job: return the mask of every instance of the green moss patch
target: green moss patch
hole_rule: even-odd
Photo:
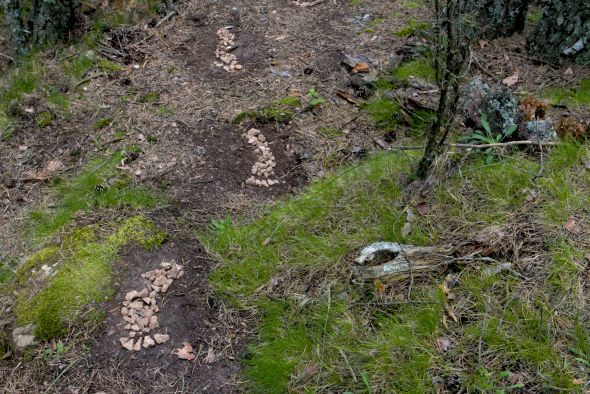
[[[77,326],[82,324],[78,319],[85,320],[97,318],[101,313],[96,304],[108,300],[113,292],[113,267],[120,249],[131,242],[135,242],[144,247],[151,248],[159,245],[163,242],[165,235],[155,227],[153,223],[141,216],[135,216],[120,223],[109,236],[103,237],[98,235],[95,227],[86,227],[75,230],[63,238],[61,244],[43,249],[31,257],[19,271],[20,282],[25,286],[18,293],[15,311],[19,324],[35,323],[36,327],[35,335],[44,340],[65,335],[70,325],[76,321]],[[39,292],[39,284],[31,274],[32,266],[39,267],[43,263],[53,268]],[[27,281],[26,276],[32,279]]]
[[[544,89],[541,93],[541,97],[546,100],[555,105],[559,104],[572,105],[581,105],[585,106],[590,105],[590,79],[586,79],[581,81],[578,86],[573,88],[555,87],[551,87]]]
[[[407,37],[417,35],[424,35],[425,32],[430,29],[430,24],[426,22],[419,21],[413,20],[415,19],[410,19],[407,23],[407,25],[394,34],[400,37]]]
[[[411,77],[416,77],[428,81],[435,81],[435,73],[434,69],[430,66],[426,60],[422,59],[423,60],[414,60],[407,62],[402,63],[399,67],[394,70],[394,75],[397,79],[402,80],[406,80]]]

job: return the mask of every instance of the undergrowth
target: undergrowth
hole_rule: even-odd
[[[582,390],[581,382],[588,382],[588,333],[590,322],[583,286],[584,257],[590,250],[589,242],[563,229],[569,216],[587,217],[587,205],[590,200],[590,174],[582,168],[590,153],[584,145],[568,141],[545,157],[541,179],[533,181],[541,163],[525,153],[516,151],[487,166],[483,156],[474,155],[436,187],[427,200],[431,212],[414,220],[409,234],[402,234],[407,205],[401,193],[416,165],[416,154],[379,154],[317,182],[296,197],[260,209],[258,219],[247,221],[228,219],[217,221],[211,231],[201,237],[211,251],[224,263],[210,278],[221,296],[237,308],[256,308],[259,316],[259,330],[243,357],[248,392],[266,393],[299,392],[429,392],[441,389],[471,392]],[[540,242],[542,248],[531,247],[535,254],[513,258],[514,271],[487,271],[478,265],[466,266],[462,274],[456,274],[454,288],[458,321],[453,323],[445,311],[442,292],[438,289],[444,277],[431,276],[382,288],[373,284],[352,285],[349,268],[356,250],[372,242],[382,240],[419,245],[466,240],[492,224],[507,231],[525,221],[547,235],[547,239],[523,239],[519,242]],[[440,338],[448,338],[450,345],[445,351],[440,348]]]
[[[58,231],[68,224],[78,214],[83,211],[110,208],[128,208],[136,209],[155,206],[161,199],[141,187],[130,184],[130,180],[116,168],[125,155],[118,153],[106,159],[96,159],[90,162],[77,176],[55,180],[51,188],[53,190],[56,203],[50,208],[30,212],[30,222],[29,229],[32,236],[35,240],[42,240]]]

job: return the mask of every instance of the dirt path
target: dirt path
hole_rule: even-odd
[[[112,33],[108,41],[113,48],[121,49],[121,40],[125,41],[125,69],[107,78],[94,78],[84,88],[84,94],[73,105],[72,112],[78,114],[39,137],[34,117],[22,116],[22,131],[12,139],[3,154],[13,174],[25,174],[51,157],[59,157],[71,168],[77,168],[99,151],[110,152],[135,146],[138,152],[125,170],[139,183],[161,192],[172,205],[150,215],[168,233],[169,241],[153,252],[131,247],[124,251],[114,298],[107,305],[103,334],[95,339],[86,358],[74,360],[52,388],[62,392],[235,392],[240,369],[236,360],[247,336],[254,331],[249,317],[229,312],[214,297],[206,281],[214,262],[197,242],[196,233],[229,213],[241,213],[260,202],[288,193],[324,171],[324,157],[335,156],[344,161],[352,149],[371,146],[373,130],[358,117],[359,109],[336,97],[336,91],[348,87],[349,77],[340,64],[345,53],[362,53],[370,57],[377,67],[384,65],[397,38],[390,33],[381,35],[362,33],[370,20],[388,19],[387,31],[394,29],[391,16],[397,6],[376,1],[365,2],[362,7],[353,8],[345,1],[326,1],[306,10],[289,0],[278,1],[234,1],[229,4],[216,1],[192,1],[180,7],[180,12],[159,27],[129,28]],[[125,334],[119,308],[126,292],[138,287],[141,273],[157,267],[163,259],[174,259],[185,267],[187,275],[175,282],[163,299],[159,327],[171,335],[169,343],[132,353],[122,348],[118,339]],[[300,111],[288,124],[231,123],[241,111],[254,110],[289,95],[303,97],[312,87],[328,100],[320,111]],[[278,164],[274,170],[281,183],[268,188],[245,185],[256,157],[243,133],[253,126],[261,129]],[[232,74],[215,65],[215,51],[219,43],[216,30],[230,26],[238,46],[233,52],[244,69]],[[25,210],[40,203],[41,185],[18,184],[12,196],[22,202],[13,214],[15,226],[22,222]],[[171,352],[185,341],[192,344],[198,356],[194,362],[181,361]],[[317,132],[323,127],[348,131],[336,141]],[[96,131],[95,124],[102,119],[112,119],[109,127]],[[27,146],[27,155],[17,156],[19,146]],[[210,349],[216,360],[204,361]],[[33,97],[25,105],[40,107]],[[65,367],[56,364],[55,375]]]

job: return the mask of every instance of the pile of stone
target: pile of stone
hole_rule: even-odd
[[[268,187],[279,183],[279,181],[271,178],[275,176],[274,169],[276,166],[276,159],[271,151],[264,135],[257,129],[253,128],[243,135],[254,148],[254,152],[257,156],[257,160],[252,167],[252,176],[246,180],[246,184],[264,187]]]
[[[239,64],[235,55],[230,52],[237,47],[234,42],[235,36],[234,34],[230,32],[228,28],[220,28],[216,33],[220,41],[215,51],[215,55],[218,60],[214,64],[218,67],[222,67],[226,71],[232,73],[242,69],[244,67]]]
[[[128,292],[125,296],[121,313],[126,324],[123,329],[128,330],[128,336],[119,339],[122,347],[130,351],[140,351],[142,347],[147,348],[167,342],[171,337],[166,334],[157,333],[152,336],[149,334],[160,326],[157,314],[160,310],[157,304],[157,299],[160,293],[165,293],[169,288],[173,281],[183,276],[184,272],[182,267],[173,260],[169,262],[164,261],[160,264],[160,268],[147,272],[141,275],[142,278],[149,280],[150,283],[140,291],[134,290]]]

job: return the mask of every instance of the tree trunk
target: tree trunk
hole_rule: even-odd
[[[33,31],[33,45],[42,45],[60,40],[65,37],[76,22],[76,11],[79,6],[79,0],[38,0],[33,3],[32,17]]]
[[[23,20],[21,16],[20,6],[18,0],[5,0],[5,8],[7,24],[9,28],[11,36],[11,43],[15,53],[20,54],[26,52],[26,46],[28,39],[28,35],[25,29],[24,30]]]
[[[463,0],[463,12],[475,14],[474,22],[475,22],[474,28],[478,36],[482,38],[493,39],[499,37],[506,37],[523,30],[525,25],[526,16],[531,0]]]
[[[529,36],[527,45],[530,52],[540,58],[558,64],[573,62],[584,65],[590,61],[590,1],[584,0],[552,0],[544,10],[541,18],[534,32]]]

